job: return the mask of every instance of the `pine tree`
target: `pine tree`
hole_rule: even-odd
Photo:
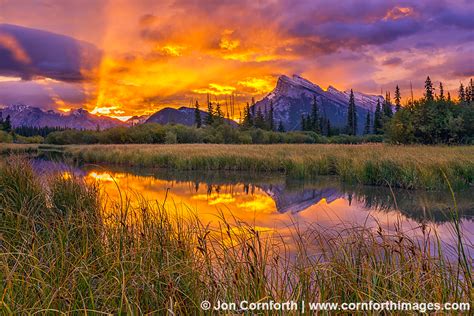
[[[356,135],[357,133],[357,120],[355,103],[353,91],[351,88],[350,98],[349,99],[347,129],[347,133],[350,135]]]
[[[268,113],[267,122],[267,123],[269,130],[274,131],[275,127],[274,118],[274,110],[273,103],[271,100],[270,105],[270,109]]]
[[[242,126],[246,128],[249,128],[253,126],[253,121],[250,108],[248,101],[244,110],[244,116],[242,122]]]
[[[386,120],[390,119],[393,115],[391,101],[390,93],[388,91],[386,94],[386,97],[383,103],[382,107],[383,113],[385,120]]]
[[[255,101],[254,97],[252,97],[251,102],[252,113],[252,117],[255,117],[256,116],[256,112]]]
[[[474,83],[472,77],[470,80],[470,91],[469,102],[474,102]]]
[[[397,84],[395,91],[395,106],[397,113],[401,108],[401,96],[399,87]]]
[[[194,109],[195,115],[195,124],[197,128],[200,128],[202,126],[202,122],[200,110],[198,101],[196,99],[195,107],[195,111]]]
[[[214,121],[214,112],[212,102],[210,101],[209,94],[207,95],[208,111],[205,121],[206,125],[209,126],[213,125]]]
[[[10,115],[8,115],[5,120],[3,124],[3,130],[6,132],[11,132],[12,130],[11,120]]]
[[[311,113],[311,129],[318,134],[321,133],[320,124],[320,120],[319,113],[316,96],[313,96],[312,110]]]
[[[434,92],[433,85],[429,76],[428,76],[425,82],[425,91],[424,95],[426,100],[430,102],[434,100]]]
[[[444,96],[444,90],[442,82],[440,82],[439,85],[439,100],[444,101],[445,97]]]
[[[460,83],[458,98],[459,98],[459,102],[461,103],[465,102],[465,92],[464,87],[462,83]]]
[[[383,117],[381,109],[380,100],[379,98],[377,101],[377,104],[374,116],[373,130],[374,134],[382,134],[383,130]]]
[[[278,132],[285,132],[285,129],[283,125],[282,121],[279,121],[278,130]]]
[[[301,123],[301,130],[304,131],[309,131],[310,129],[311,121],[310,123],[309,115],[302,114]]]
[[[352,101],[353,115],[353,125],[354,123],[353,130],[353,135],[357,135],[357,125],[358,127],[357,120],[357,115],[355,101],[354,96],[351,90],[352,97]]]
[[[326,122],[326,126],[327,134],[326,134],[329,138],[332,135],[331,126],[330,120],[328,118]]]
[[[219,123],[222,123],[224,118],[224,115],[221,109],[219,102],[217,102],[216,107],[214,118],[214,121],[216,121],[216,118]]]
[[[257,112],[254,121],[254,125],[256,128],[265,129],[265,120],[264,116],[260,107],[257,110]]]
[[[451,96],[449,91],[448,91],[447,95],[447,99],[450,103],[451,99]]]
[[[370,134],[371,128],[371,118],[370,111],[367,111],[365,127],[364,130],[364,134],[366,135]]]

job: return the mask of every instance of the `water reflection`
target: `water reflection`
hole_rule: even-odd
[[[343,185],[335,178],[323,178],[312,182],[290,181],[280,174],[264,174],[258,175],[240,172],[229,173],[215,172],[178,172],[167,170],[129,169],[107,166],[90,166],[78,169],[62,164],[53,165],[49,162],[34,162],[38,170],[56,170],[64,174],[73,173],[90,181],[98,182],[105,193],[114,201],[129,195],[132,201],[138,201],[137,194],[147,200],[156,201],[172,209],[177,209],[197,215],[205,223],[217,223],[220,216],[233,216],[262,230],[276,231],[280,234],[292,234],[289,228],[295,224],[299,226],[316,225],[321,228],[334,230],[361,225],[370,227],[378,225],[389,231],[401,226],[407,232],[412,231],[415,236],[421,232],[416,227],[425,225],[440,235],[441,241],[450,247],[455,249],[455,241],[452,236],[452,226],[449,222],[455,214],[453,198],[449,192],[438,192],[395,190],[387,188]],[[455,193],[456,203],[465,233],[464,237],[471,249],[474,239],[474,198],[474,190],[471,189]]]

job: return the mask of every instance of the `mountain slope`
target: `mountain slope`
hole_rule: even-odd
[[[350,91],[340,91],[331,86],[326,91],[317,85],[301,77],[295,75],[291,78],[283,75],[279,77],[277,84],[274,90],[261,100],[256,103],[251,110],[256,112],[260,109],[263,113],[270,109],[270,103],[273,103],[274,109],[274,117],[276,122],[282,122],[286,130],[297,130],[301,128],[301,115],[310,114],[313,97],[315,95],[319,107],[319,111],[321,116],[329,119],[333,127],[345,127],[347,120],[347,114]],[[378,99],[383,100],[382,96],[369,95],[358,92],[354,92],[357,113],[358,129],[359,133],[362,132],[365,122],[365,118],[367,111],[374,112]]]
[[[185,107],[181,107],[177,109],[167,107],[167,108],[162,109],[152,115],[147,119],[145,123],[157,123],[165,125],[166,124],[180,124],[184,125],[191,126],[195,124],[195,119],[194,108]],[[209,113],[201,110],[201,118],[204,124],[205,119]],[[226,119],[223,120],[233,126],[237,126],[237,123],[232,120]]]
[[[73,110],[65,115],[51,110],[49,111],[45,111],[37,107],[33,107],[25,105],[13,105],[0,110],[1,117],[4,119],[9,115],[13,127],[23,126],[38,127],[43,127],[47,126],[52,127],[59,127],[76,129],[93,130],[97,129],[98,126],[101,130],[117,126],[124,126],[126,124],[117,119],[103,116],[96,116],[83,109]]]
[[[278,212],[283,213],[289,212],[293,214],[306,210],[309,207],[318,203],[324,199],[326,203],[330,203],[344,196],[337,188],[327,187],[329,188],[317,189],[289,190],[285,185],[279,184],[277,185],[259,185],[257,186],[267,193],[275,202],[276,208]]]

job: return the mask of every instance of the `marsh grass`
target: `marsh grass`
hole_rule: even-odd
[[[322,231],[316,226],[303,231],[295,225],[293,236],[281,236],[260,231],[250,223],[241,222],[237,217],[225,218],[221,213],[218,227],[212,227],[189,215],[190,209],[165,208],[163,201],[151,202],[139,198],[136,204],[124,195],[120,201],[105,201],[97,187],[72,177],[54,177],[44,180],[37,177],[27,162],[11,157],[0,170],[0,311],[7,314],[59,312],[84,313],[149,313],[189,315],[202,313],[199,306],[201,300],[237,302],[241,300],[256,301],[275,300],[355,302],[373,301],[442,302],[472,302],[471,258],[463,258],[459,251],[459,260],[448,261],[440,249],[433,252],[430,234],[423,225],[424,238],[415,241],[399,230],[390,233],[380,228],[376,231],[363,227],[349,227],[342,233]],[[290,237],[293,247],[284,241]],[[458,250],[464,246],[461,238]]]
[[[192,144],[183,144],[179,145],[104,145],[66,146],[64,151],[78,161],[84,163],[105,163],[145,167],[168,168],[179,170],[225,170],[261,172],[281,172],[292,178],[312,179],[322,175],[338,175],[343,182],[371,185],[397,187],[409,189],[447,189],[448,181],[455,190],[473,185],[474,179],[474,147],[470,146],[459,147],[423,146],[396,146],[377,144],[354,145],[240,145]]]
[[[0,155],[22,154],[37,154],[39,146],[35,144],[18,144],[4,143],[0,143]]]

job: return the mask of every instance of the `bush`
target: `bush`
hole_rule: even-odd
[[[176,144],[178,142],[177,139],[177,134],[172,131],[167,131],[166,134],[165,139],[165,143],[168,144]]]
[[[364,138],[356,136],[341,134],[343,135],[338,135],[330,137],[329,139],[329,143],[334,144],[359,144],[364,142]]]
[[[371,134],[372,135],[368,135],[364,136],[364,138],[365,142],[370,143],[382,143],[384,141],[384,137],[383,135],[379,135]]]
[[[1,131],[0,129],[0,143],[11,143],[13,141],[13,137],[8,133],[4,131]]]
[[[383,136],[379,135],[357,136],[341,135],[328,137],[309,131],[276,132],[253,128],[247,129],[239,129],[226,124],[199,128],[181,125],[162,125],[154,123],[148,123],[127,128],[125,127],[117,127],[101,131],[89,131],[69,130],[53,132],[47,136],[45,142],[51,144],[63,145],[68,144],[148,144],[153,144],[196,143],[237,144],[276,144],[280,143],[307,144],[317,143],[324,144],[328,143],[343,144],[358,144],[368,142],[383,142]],[[32,142],[41,140],[38,138],[26,140]]]
[[[16,143],[25,144],[39,144],[44,142],[44,138],[42,136],[36,135],[38,136],[33,136],[27,137],[19,135],[15,135],[15,141]]]
[[[305,132],[307,133],[299,132],[287,132],[285,136],[285,143],[314,143],[314,139],[315,138],[311,137],[311,132]]]

